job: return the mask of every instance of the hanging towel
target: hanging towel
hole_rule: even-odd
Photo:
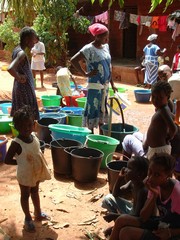
[[[122,16],[120,17],[122,17],[120,21],[119,28],[120,29],[127,29],[129,26],[129,14],[128,14],[124,12],[122,12]]]
[[[159,17],[158,21],[159,31],[163,32],[167,31],[167,17],[169,16],[159,16]]]
[[[130,14],[130,23],[132,23],[138,25],[139,25],[138,20],[138,15],[134,14]]]
[[[103,13],[95,16],[95,22],[101,22],[107,24],[108,24],[108,11],[107,11]]]
[[[159,28],[158,23],[159,16],[154,16],[152,17],[151,28],[155,29],[158,29]]]

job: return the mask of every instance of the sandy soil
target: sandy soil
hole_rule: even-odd
[[[40,194],[42,210],[51,216],[51,221],[43,222],[44,223],[35,222],[37,233],[28,233],[23,230],[23,225],[24,217],[20,205],[20,199],[19,188],[16,179],[16,170],[14,166],[8,166],[2,163],[0,165],[0,183],[1,187],[0,196],[0,240],[4,239],[1,229],[13,239],[18,240],[22,239],[25,240],[42,240],[49,239],[68,240],[77,239],[81,240],[89,239],[91,238],[86,236],[88,232],[97,236],[91,239],[104,239],[103,230],[109,225],[103,219],[104,212],[101,207],[102,197],[109,192],[109,188],[107,178],[107,169],[101,169],[98,175],[97,181],[90,183],[83,184],[75,181],[71,178],[64,176],[54,176],[51,153],[51,149],[45,149],[45,157],[51,170],[52,176],[51,180],[45,182],[40,184]],[[131,106],[124,112],[125,122],[138,127],[140,131],[145,132],[149,123],[154,110],[152,104],[139,104],[135,102],[133,90],[136,88],[133,86],[117,83],[117,86],[124,86],[128,89],[127,92],[128,98],[131,102]],[[12,78],[7,71],[0,71],[0,99],[11,99],[11,93],[13,82]],[[54,72],[48,71],[45,75],[45,89],[38,88],[36,91],[38,97],[45,94],[54,94],[56,90],[52,86],[52,84],[55,80]],[[113,118],[112,122],[121,122],[121,117],[113,114]],[[85,86],[85,80],[77,76],[78,83]],[[12,139],[12,134],[8,134],[8,147]],[[0,61],[0,68],[8,63],[4,61]],[[30,207],[33,214],[33,207],[30,200]],[[38,87],[40,84],[40,80],[38,80]]]

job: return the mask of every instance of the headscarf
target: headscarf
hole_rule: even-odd
[[[152,41],[156,39],[157,39],[158,35],[156,34],[152,34],[146,39],[151,42]]]
[[[90,33],[94,36],[96,36],[102,34],[106,32],[108,32],[108,28],[104,25],[99,23],[96,23],[91,25],[90,24],[89,28],[88,28]]]

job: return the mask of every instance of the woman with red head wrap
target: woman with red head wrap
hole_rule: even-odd
[[[88,78],[88,83],[87,90],[88,88],[87,102],[86,107],[84,113],[84,126],[86,126],[93,131],[93,129],[99,127],[104,124],[105,116],[107,119],[107,109],[106,107],[108,91],[109,83],[110,83],[115,92],[116,89],[112,80],[111,73],[111,58],[109,50],[108,40],[108,36],[109,32],[105,25],[98,23],[89,26],[89,32],[95,37],[94,41],[86,45],[77,53],[71,58],[71,62],[78,71],[84,76]],[[82,67],[80,63],[81,60],[85,60],[86,64],[86,72]]]

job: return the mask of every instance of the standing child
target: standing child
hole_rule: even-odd
[[[20,43],[14,50],[12,56],[12,61],[9,67],[8,66],[8,71],[14,78],[14,82],[12,96],[12,105],[11,116],[14,116],[14,113],[20,108],[25,105],[30,105],[34,113],[35,119],[38,120],[39,118],[39,113],[36,96],[34,88],[34,81],[32,72],[30,64],[27,56],[25,52],[26,47],[27,48],[31,49],[34,45],[37,40],[36,39],[37,36],[35,31],[31,28],[29,27],[25,27],[21,30],[20,35]]]
[[[168,101],[171,95],[172,89],[169,83],[162,81],[158,81],[152,88],[152,102],[155,107],[155,112],[152,117],[151,122],[148,128],[147,134],[142,138],[137,137],[133,135],[127,135],[124,139],[122,145],[123,145],[124,153],[128,158],[133,154],[142,156],[146,154],[149,160],[155,153],[159,153],[163,152],[171,154],[171,146],[169,142],[176,135],[177,127],[174,122],[172,116],[171,112],[168,106]]]
[[[29,205],[29,196],[31,196],[34,207],[35,220],[40,221],[49,219],[47,215],[41,212],[40,204],[39,191],[39,183],[45,180],[49,180],[51,177],[45,160],[43,154],[40,149],[40,144],[38,139],[35,135],[31,134],[34,129],[34,116],[32,111],[29,106],[25,106],[15,112],[13,119],[14,124],[15,128],[19,131],[19,135],[12,141],[5,158],[5,163],[8,164],[17,165],[17,179],[20,187],[21,195],[21,206],[23,211],[25,215],[24,227],[27,231],[31,232],[35,232],[35,227],[30,214]]]
[[[180,72],[180,45],[177,46],[177,51],[173,58],[172,66],[171,69],[173,73]]]
[[[122,169],[118,177],[114,186],[112,194],[108,194],[104,199],[102,203],[102,207],[106,208],[110,212],[103,218],[108,222],[115,220],[121,215],[119,214],[131,214],[137,216],[139,216],[141,210],[144,205],[145,202],[147,197],[147,190],[143,182],[144,179],[147,175],[149,162],[147,158],[141,157],[134,157],[129,160],[127,164],[127,168],[126,169]],[[125,199],[127,195],[127,194],[131,194],[132,199],[133,200],[129,201]],[[108,229],[104,231],[105,235],[108,235],[112,228]],[[124,182],[124,178],[127,183],[124,185],[122,185],[122,182]]]
[[[174,160],[172,156],[165,153],[155,154],[150,160],[148,175],[144,182],[149,190],[148,193],[148,197],[144,206],[140,213],[140,217],[136,217],[128,215],[123,215],[118,218],[115,223],[110,239],[111,240],[119,239],[124,240],[176,240],[180,239],[180,207],[179,203],[180,195],[180,182],[177,180],[171,178],[174,167]],[[153,216],[155,207],[159,212],[158,216]]]
[[[37,39],[35,44],[33,48],[31,50],[32,58],[31,63],[31,67],[33,74],[34,80],[36,77],[36,73],[38,70],[40,74],[41,84],[41,88],[44,88],[43,81],[44,83],[44,70],[46,69],[45,66],[45,47],[44,43],[40,41],[39,36],[37,36],[36,39]]]

